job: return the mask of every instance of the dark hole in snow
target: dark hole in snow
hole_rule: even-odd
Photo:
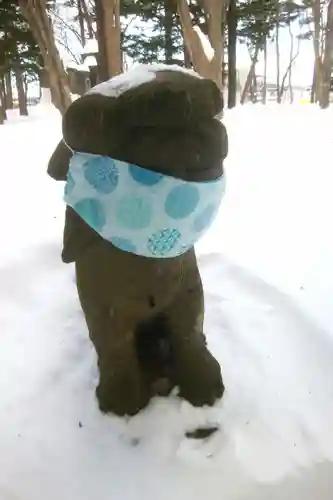
[[[210,427],[200,427],[192,431],[190,431],[186,432],[186,437],[192,439],[205,439],[209,437],[219,430],[219,426],[212,426]]]
[[[133,437],[130,441],[131,445],[134,447],[138,446],[139,445],[141,441],[140,438],[136,437]]]

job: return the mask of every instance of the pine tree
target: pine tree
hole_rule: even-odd
[[[38,78],[40,69],[40,51],[34,40],[29,26],[21,14],[15,1],[8,1],[6,4],[0,3],[0,20],[1,46],[0,52],[2,57],[0,72],[2,92],[3,107],[12,107],[11,99],[12,93],[11,85],[12,75],[14,75],[18,94],[19,108],[21,114],[27,114],[27,108],[26,89],[28,81],[34,80]]]
[[[175,4],[174,0],[124,0],[122,3],[122,15],[129,21],[134,18],[138,21],[136,29],[131,23],[130,29],[125,29],[123,36],[123,50],[136,61],[144,63],[161,62],[169,64],[177,64],[184,65],[183,41]]]

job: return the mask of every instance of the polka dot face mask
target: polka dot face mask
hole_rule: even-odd
[[[204,182],[188,182],[142,168],[138,166],[103,156],[74,152],[69,167],[64,199],[89,226],[119,249],[142,256],[153,258],[169,258],[181,255],[190,249],[203,235],[209,227],[217,214],[225,188],[225,175],[214,181]]]

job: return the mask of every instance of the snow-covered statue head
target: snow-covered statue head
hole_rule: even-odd
[[[208,229],[218,211],[225,188],[223,162],[227,155],[227,133],[219,118],[223,108],[222,96],[215,83],[181,67],[160,65],[139,65],[130,71],[96,86],[70,106],[63,119],[63,137],[50,160],[48,172],[54,179],[65,181],[64,199],[67,205],[62,258],[66,262],[75,262],[79,297],[92,341],[97,352],[100,375],[97,396],[101,410],[121,414],[134,414],[147,405],[152,395],[168,393],[177,385],[180,396],[197,406],[213,403],[224,394],[220,366],[207,348],[203,330],[204,310],[203,291],[193,246]]]

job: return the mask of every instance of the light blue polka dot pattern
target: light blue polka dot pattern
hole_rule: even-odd
[[[183,254],[193,247],[208,229],[217,213],[225,188],[225,177],[209,182],[190,182],[159,174],[119,160],[83,153],[74,153],[71,159],[64,197],[66,203],[74,209],[82,219],[102,237],[120,250],[149,258],[172,258]]]
[[[118,237],[111,237],[110,242],[119,249],[128,252],[132,253],[136,253],[136,247],[129,239]]]
[[[73,191],[75,184],[73,177],[70,171],[68,171],[66,184],[65,185],[65,194],[68,195]]]
[[[165,202],[165,211],[171,218],[176,219],[182,219],[188,217],[196,208],[199,202],[200,198],[199,191],[197,187],[189,184],[182,184],[184,185],[177,186],[172,189],[168,195]]]
[[[131,164],[130,166],[129,164],[129,172],[131,176],[134,180],[140,184],[147,186],[152,186],[158,183],[163,179],[163,175],[152,171],[141,168]]]
[[[153,213],[153,208],[150,201],[146,197],[135,195],[127,195],[122,198],[117,204],[116,215],[117,221],[119,225],[129,229],[137,230],[142,229],[149,226]]]
[[[161,231],[155,233],[151,235],[148,239],[148,248],[150,252],[153,256],[158,256],[162,257],[166,256],[170,253],[181,238],[181,233],[176,229],[172,228],[168,228]]]
[[[101,231],[106,223],[106,216],[104,208],[102,204],[99,200],[93,199],[82,199],[75,204],[74,209],[94,230],[98,232]]]
[[[206,227],[210,226],[213,220],[218,209],[218,208],[219,207],[214,204],[209,204],[194,220],[193,224],[193,228],[196,232],[200,232],[207,228]]]
[[[119,177],[119,172],[114,160],[110,158],[102,156],[93,158],[85,163],[85,167],[84,174],[86,179],[90,185],[96,189],[98,193],[104,194],[108,194],[112,192],[117,188]]]

